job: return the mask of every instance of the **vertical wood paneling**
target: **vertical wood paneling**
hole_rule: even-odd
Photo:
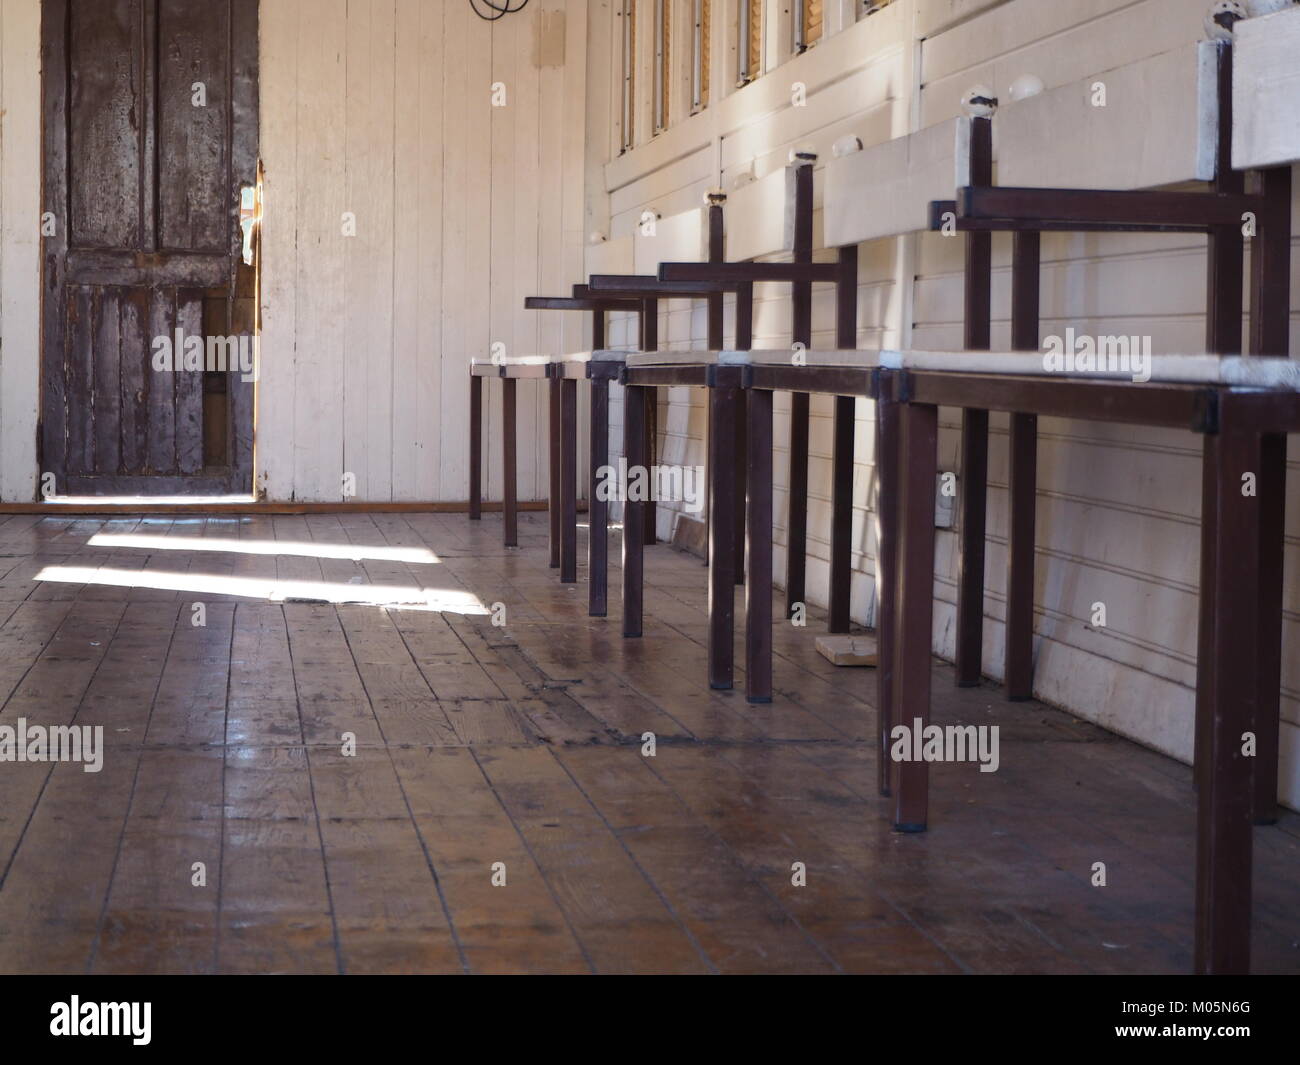
[[[94,428],[94,472],[111,475],[117,473],[121,454],[120,437],[121,425],[120,408],[115,398],[121,395],[120,342],[120,306],[122,289],[102,288],[95,291],[94,390],[96,397],[104,397],[103,402],[96,402],[96,416]]]
[[[469,55],[469,35],[480,31],[467,5],[445,5],[443,13],[443,40],[451,45],[444,51],[441,71],[443,128],[441,169],[443,218],[441,237],[441,348],[443,361],[455,366],[467,366],[472,356],[468,317],[464,314],[474,284],[487,285],[491,279],[466,277],[467,242],[470,238],[468,183],[490,182],[492,174],[474,170],[469,163],[470,125],[476,121],[490,121],[489,113],[474,108],[474,96],[490,107],[491,64],[480,64],[475,78]],[[433,408],[423,413],[438,444],[439,461],[433,490],[441,494],[450,457],[441,454],[449,438],[443,427],[451,405],[446,400],[447,376],[439,363],[434,369],[436,397]]]
[[[357,237],[345,240],[345,297],[350,306],[346,322],[346,347],[344,355],[344,469],[356,476],[358,499],[392,498],[393,359],[369,357],[375,352],[385,353],[393,349],[394,214],[395,108],[395,0],[351,0],[348,6],[347,103],[347,204],[359,217]]]
[[[444,414],[442,362],[463,363],[463,353],[448,349],[442,340],[446,316],[462,314],[461,304],[448,304],[443,279],[459,267],[446,257],[448,212],[444,209],[451,184],[445,169],[453,156],[447,136],[448,125],[455,122],[455,109],[446,96],[446,59],[455,48],[446,45],[457,24],[464,31],[467,19],[455,24],[448,20],[453,13],[447,5],[430,5],[425,2],[421,5],[420,48],[416,61],[422,68],[420,87],[420,148],[419,199],[415,206],[419,230],[420,307],[416,327],[418,361],[414,369],[420,405],[415,449],[405,439],[395,437],[395,465],[416,465],[417,499],[455,498],[454,487],[444,480],[441,431]]]
[[[256,485],[271,498],[294,499],[295,380],[298,351],[297,321],[298,307],[297,272],[298,164],[299,139],[296,102],[299,62],[297,25],[301,0],[260,0],[261,115],[264,215],[261,227],[261,279],[262,371],[257,393]]]
[[[66,291],[69,308],[67,333],[65,386],[70,398],[86,416],[69,419],[68,431],[67,469],[69,473],[94,473],[93,440],[94,432],[93,407],[89,400],[89,393],[93,380],[94,306],[92,289],[83,286],[69,286]]]
[[[175,379],[177,468],[181,474],[195,474],[201,471],[203,464],[203,371],[178,370],[172,375]],[[203,336],[203,292],[194,290],[178,290],[176,298],[175,328],[181,330],[186,338]]]
[[[491,173],[491,132],[488,114],[491,107],[491,95],[483,86],[482,72],[491,69],[497,46],[493,24],[472,17],[465,35],[467,58],[466,87],[470,95],[465,113],[467,123],[467,201],[468,226],[464,272],[469,281],[466,303],[460,309],[466,320],[466,351],[479,354],[489,349],[494,324],[491,320],[489,280],[493,269],[489,180]],[[468,495],[468,357],[445,359],[441,362],[442,394],[440,413],[441,442],[440,489],[441,496],[463,501]],[[516,45],[514,59],[517,69],[528,68],[531,41],[527,39],[527,28],[541,16],[532,10],[517,29],[526,39]],[[514,179],[526,184],[537,176],[518,171]],[[517,95],[511,98],[516,109],[521,105]]]
[[[554,261],[558,276],[567,279],[582,279],[587,232],[585,206],[586,124],[570,120],[563,123],[559,134],[560,148],[562,215],[561,246]],[[566,116],[584,115],[588,72],[588,24],[586,0],[569,0],[561,6],[565,13],[565,59],[563,73],[563,95],[559,104]],[[567,352],[586,349],[591,343],[590,314],[560,315],[562,329],[560,349]],[[585,469],[589,453],[590,389],[579,389],[579,467]],[[589,487],[584,477],[579,477],[579,498],[586,498]]]
[[[151,338],[147,335],[149,292],[138,287],[128,291],[120,309],[120,350],[127,355],[120,362],[121,403],[121,460],[124,468],[134,470],[144,468],[148,449],[149,412],[148,403],[148,379],[154,376],[149,369],[151,354]]]
[[[296,104],[300,139],[297,159],[298,219],[296,364],[294,386],[294,498],[312,500],[341,499],[343,460],[344,323],[350,302],[345,285],[345,242],[358,238],[343,236],[343,212],[356,212],[358,231],[365,223],[365,208],[347,202],[345,165],[347,22],[347,0],[315,0],[301,5],[298,15],[299,60]]]
[[[36,0],[5,0],[0,6],[0,105],[4,116],[0,126],[0,501],[31,501],[38,481],[36,446],[39,381],[39,269],[40,167],[33,162],[40,158],[40,6]]]
[[[504,81],[511,106],[490,110],[491,193],[490,216],[492,263],[489,294],[493,331],[489,344],[505,344],[505,354],[510,357],[531,353],[533,345],[514,329],[520,317],[517,276],[521,268],[512,245],[517,223],[516,196],[527,196],[527,190],[509,175],[533,167],[522,162],[515,124],[526,124],[522,85],[512,77],[513,69],[509,59],[518,47],[518,19],[507,19],[495,32],[490,82]],[[537,386],[530,381],[516,385],[516,439],[522,442],[517,487],[521,499],[535,498],[537,490],[536,467],[528,461],[527,454],[535,450],[536,400]],[[485,435],[489,498],[501,498],[503,488],[502,469],[502,387],[489,383],[486,387]]]
[[[513,167],[537,175],[533,181],[516,185],[513,198],[513,221],[503,239],[513,239],[515,252],[505,260],[513,266],[501,275],[513,289],[507,319],[512,331],[511,351],[516,355],[539,351],[544,329],[550,329],[552,315],[539,315],[524,311],[521,306],[528,290],[536,290],[540,273],[540,236],[544,223],[540,212],[555,213],[557,202],[543,194],[540,169],[543,145],[540,71],[532,64],[522,64],[516,74],[513,113]],[[534,498],[546,498],[549,492],[549,385],[522,385],[519,404],[519,438],[528,443],[539,460],[532,469],[520,468],[521,491]],[[516,23],[514,50],[531,46],[525,28]]]
[[[147,375],[148,401],[148,465],[152,472],[173,472],[176,468],[176,385],[179,374],[151,372]],[[149,293],[147,338],[173,337],[176,317],[175,289],[153,289]]]

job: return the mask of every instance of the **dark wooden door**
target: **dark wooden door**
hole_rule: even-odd
[[[257,0],[44,0],[42,33],[44,101],[43,341],[41,471],[54,474],[60,494],[200,494],[252,492],[253,382],[233,354],[253,351],[256,326],[256,268],[245,260],[240,214],[241,191],[257,181]],[[170,368],[170,350],[192,337],[202,337],[202,359],[194,346]]]

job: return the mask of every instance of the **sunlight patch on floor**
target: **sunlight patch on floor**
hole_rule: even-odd
[[[226,595],[275,602],[312,602],[382,606],[486,617],[492,612],[477,596],[462,590],[290,580],[106,567],[49,566],[37,573],[35,581],[161,590],[213,595]]]
[[[101,534],[91,536],[88,545],[92,547],[119,548],[165,551],[211,552],[269,556],[292,556],[359,561],[367,560],[425,564],[437,564],[442,560],[428,548],[380,546],[341,543],[270,540],[256,540],[129,534]]]

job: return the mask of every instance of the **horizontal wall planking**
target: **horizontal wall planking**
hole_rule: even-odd
[[[1178,682],[1050,640],[1042,640],[1038,647],[1034,687],[1035,696],[1054,705],[1067,705],[1076,715],[1189,763],[1191,758],[1195,692]],[[985,662],[990,675],[1001,677],[1003,626],[995,622],[985,625]],[[953,610],[948,604],[936,609],[936,634],[945,625],[945,645],[952,647]]]
[[[1061,317],[1075,323],[1075,335],[1083,335],[1095,325],[1099,333],[1153,336],[1153,351],[1162,350],[1155,329],[1141,329],[1141,323],[1187,315],[1204,317],[1205,256],[1191,252],[1180,252],[1156,257],[1113,260],[1093,266],[1054,262],[1041,270],[1043,318],[1048,324]],[[918,280],[915,295],[915,318],[927,322],[961,322],[964,286],[960,276],[945,275]],[[1004,268],[993,273],[993,307],[1002,311],[998,318],[1009,313],[1011,280],[1010,271]]]
[[[1192,252],[1205,258],[1206,237],[1196,234],[1088,233],[1044,233],[1041,242],[1041,261],[1044,268],[1059,263],[1086,267],[1129,258],[1157,257],[1184,252]],[[918,243],[917,274],[958,274],[963,271],[965,259],[964,242],[932,232],[922,233]],[[995,271],[1009,269],[1012,261],[1012,236],[1006,233],[993,233],[992,261]]]
[[[959,114],[961,94],[974,84],[983,83],[1001,97],[1015,78],[1025,73],[1037,75],[1050,88],[1203,39],[1205,5],[1182,0],[1073,0],[1069,3],[1043,3],[1039,0],[1013,0],[925,40],[921,52],[922,126]]]
[[[1117,662],[1187,686],[1195,683],[1197,596],[1194,592],[1147,582],[1040,554],[1036,572],[1036,611],[1050,624],[1053,615],[1043,612],[1044,589],[1060,587],[1070,591],[1065,610],[1057,611],[1056,639],[1068,634],[1073,644],[1106,661]],[[1000,625],[1005,617],[1006,545],[990,538],[986,546],[985,618]],[[957,536],[944,530],[938,534],[936,577],[936,606],[956,602]],[[1108,617],[1112,611],[1129,626],[1128,630],[1117,624],[1098,631],[1085,624],[1096,600],[1109,604]],[[996,677],[1001,672],[1001,659],[990,657],[987,644],[983,671]],[[1036,635],[1041,638],[1047,630],[1036,627]],[[951,650],[937,652],[951,657]],[[1159,641],[1150,637],[1159,632]]]
[[[654,209],[666,216],[683,212],[702,205],[704,193],[716,184],[715,156],[711,146],[707,146],[689,156],[683,157],[673,165],[651,170],[632,183],[610,193],[610,209],[612,219],[623,219],[632,214],[638,222],[643,210]],[[624,220],[614,231],[615,235],[622,236],[632,232]]]
[[[918,38],[927,38],[943,32],[994,7],[1013,2],[1015,0],[915,0],[915,27]]]
[[[722,188],[735,188],[737,183],[749,180],[752,175],[762,176],[787,164],[792,150],[808,150],[817,156],[818,185],[820,189],[823,167],[833,158],[834,145],[845,137],[854,136],[865,145],[889,139],[896,123],[899,110],[896,100],[859,112],[832,119],[796,136],[773,142],[750,157],[740,150],[728,151],[729,163],[724,165],[722,173]],[[819,195],[817,202],[819,210],[822,202]]]
[[[1063,422],[1043,418],[1039,444],[1039,485],[1054,492],[1099,505],[1138,511],[1157,521],[1168,519],[1198,521],[1200,512],[1200,437],[1196,434],[1096,422],[1063,423],[1073,429],[1071,436],[1056,435]],[[1005,415],[992,415],[989,477],[996,483],[1005,483]],[[956,437],[957,411],[942,430]],[[1161,448],[1160,443],[1175,442],[1187,450]]]
[[[1071,647],[1096,658],[1098,662],[1130,668],[1194,689],[1196,671],[1194,650],[1172,658],[1163,646],[1111,626],[1100,630],[1089,625],[1086,618],[1063,615],[1040,606],[1036,611],[1036,647],[1039,651],[1049,643]],[[1005,597],[990,590],[986,605],[986,626],[993,638],[986,642],[985,671],[992,676],[1000,676],[1005,635]],[[1294,724],[1300,716],[1292,657],[1285,657],[1280,718]],[[1300,646],[1300,627],[1291,613],[1283,621],[1283,646],[1287,649]],[[996,562],[998,570],[1003,568],[1004,548],[997,544],[1000,553],[996,560],[990,557],[990,566]],[[1196,613],[1194,592],[1189,607],[1193,629]],[[953,596],[941,600],[946,605],[953,605]],[[950,592],[954,585],[948,583],[943,586]]]
[[[901,55],[896,51],[882,55],[865,67],[809,95],[805,104],[765,114],[722,138],[721,161],[724,174],[757,159],[755,170],[758,177],[781,165],[788,150],[829,126],[849,119],[868,130],[869,144],[893,136],[894,109],[900,88]]]
[[[605,165],[606,189],[612,196],[636,187],[650,176],[709,150],[713,139],[711,115],[707,110],[686,119],[629,151],[617,156]]]
[[[1052,641],[1043,641],[1039,648],[1035,681],[1035,696],[1054,705],[1063,705],[1082,717],[1190,764],[1193,744],[1194,692],[1138,671],[1114,665]],[[1300,805],[1300,730],[1288,719],[1282,723],[1279,796],[1293,809]]]

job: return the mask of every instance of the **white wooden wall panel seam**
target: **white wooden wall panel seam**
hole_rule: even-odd
[[[38,0],[6,0],[0,11],[0,169],[0,502],[31,502],[39,488],[36,448],[40,371],[40,272],[41,178],[40,156],[41,94],[39,74],[40,8]]]

